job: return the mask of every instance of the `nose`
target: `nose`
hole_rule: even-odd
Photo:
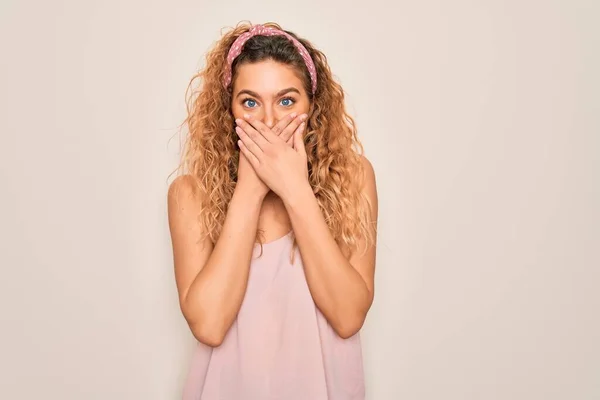
[[[274,111],[271,107],[266,107],[263,123],[266,125],[270,128],[273,128],[276,122],[276,119]]]

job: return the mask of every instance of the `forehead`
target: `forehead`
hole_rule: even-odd
[[[233,85],[234,92],[245,89],[251,90],[260,93],[275,93],[282,89],[290,87],[295,87],[304,93],[303,83],[294,67],[271,60],[254,63],[248,63],[238,66],[236,73],[236,78]]]

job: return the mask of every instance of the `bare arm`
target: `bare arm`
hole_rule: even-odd
[[[317,306],[340,337],[347,338],[358,332],[363,324],[374,297],[375,244],[370,245],[362,256],[365,240],[359,241],[359,250],[347,260],[334,239],[326,223],[312,190],[309,186],[301,188],[285,203],[302,256],[306,278],[312,296]],[[375,234],[378,214],[377,192],[374,172],[370,162],[363,156],[362,161],[366,173],[364,191],[371,203],[370,215],[372,228]]]
[[[197,217],[200,210],[200,199],[190,176],[178,177],[171,185],[168,194],[168,205],[169,225],[173,249],[175,274],[181,310],[193,334],[197,340],[210,346],[219,346],[236,317],[242,303],[246,289],[252,252],[257,230],[259,213],[264,196],[254,191],[244,189],[238,185],[230,202],[221,235],[214,246],[208,238],[201,242],[200,238],[202,233]]]

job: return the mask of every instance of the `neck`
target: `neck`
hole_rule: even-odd
[[[263,201],[266,202],[270,203],[268,204],[282,203],[282,201],[280,197],[274,192],[273,191],[269,191],[265,197]]]

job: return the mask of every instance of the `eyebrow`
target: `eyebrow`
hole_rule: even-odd
[[[289,87],[289,88],[284,89],[276,93],[275,97],[279,97],[285,94],[290,92],[294,92],[298,94],[300,94],[300,92],[297,88],[293,87]],[[257,98],[261,98],[260,95],[253,91],[247,89],[243,89],[235,96],[238,97],[243,94],[246,94]]]

